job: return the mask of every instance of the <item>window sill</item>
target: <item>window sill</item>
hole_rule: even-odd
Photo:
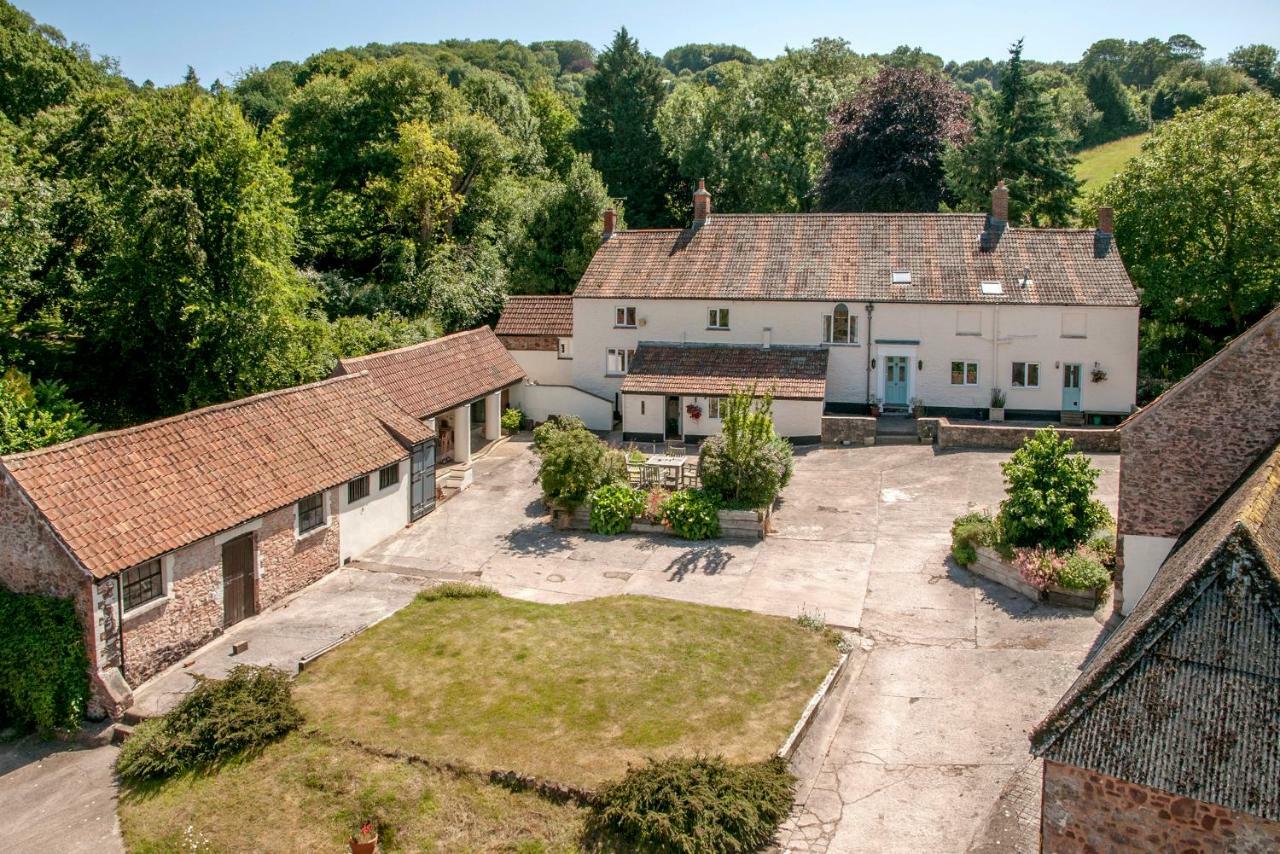
[[[982,333],[980,332],[957,332],[956,335],[958,337],[981,337]]]
[[[856,341],[850,342],[835,342],[829,341],[827,342],[821,342],[822,346],[833,347],[861,347],[861,343]]]
[[[172,598],[171,593],[159,597],[150,601],[137,606],[129,610],[124,611],[121,617],[121,621],[126,624],[138,618],[150,613],[161,609],[168,604]]]
[[[613,378],[619,378],[627,376],[625,373],[613,373],[607,372],[603,375],[606,377]]]
[[[1079,335],[1063,334],[1059,337],[1065,339],[1082,340],[1087,340],[1087,335]]]
[[[1037,385],[1035,386],[1011,386],[1011,391],[1035,390],[1039,390],[1041,387]]]
[[[313,537],[318,534],[330,530],[331,524],[328,522],[315,528],[310,529],[304,532],[298,532],[295,526],[295,542],[299,542]]]
[[[638,328],[637,325],[615,325],[611,328],[622,330],[629,330]]]
[[[732,329],[728,327],[713,327],[709,326],[705,327],[705,331],[716,332],[728,332]]]

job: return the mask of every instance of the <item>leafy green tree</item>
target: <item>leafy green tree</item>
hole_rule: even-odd
[[[383,197],[389,218],[405,227],[417,240],[422,248],[429,247],[437,230],[450,221],[463,200],[453,189],[461,170],[458,156],[454,149],[433,135],[430,125],[424,120],[413,120],[400,126],[394,151],[399,167],[392,181],[379,176],[372,179],[367,186],[368,190]]]
[[[538,87],[528,94],[529,109],[536,123],[536,130],[547,168],[556,176],[566,176],[574,159],[575,153],[572,140],[578,124],[577,116],[565,103],[564,97],[548,87]]]
[[[944,68],[942,57],[925,52],[922,48],[905,45],[900,45],[888,54],[877,57],[888,67],[903,69],[910,69],[938,73],[942,72]]]
[[[551,182],[540,195],[522,240],[513,253],[510,269],[512,291],[520,293],[571,293],[601,243],[601,212],[612,204],[599,175],[592,167],[586,155],[579,155],[574,159],[564,182]],[[618,228],[626,227],[620,219]]]
[[[679,74],[683,71],[699,72],[719,63],[733,61],[748,65],[756,64],[760,61],[748,50],[737,45],[721,44],[686,44],[669,49],[662,57],[662,65],[673,74]]]
[[[1158,126],[1137,157],[1100,191],[1099,201],[1115,208],[1116,237],[1135,285],[1143,289],[1144,312],[1142,370],[1149,376],[1177,380],[1229,339],[1245,329],[1280,302],[1280,210],[1274,202],[1280,195],[1280,103],[1264,94],[1218,97],[1199,109],[1180,114]]]
[[[62,33],[50,26],[38,24],[31,16],[4,0],[0,0],[0,114],[15,123],[28,119],[46,108],[67,102],[75,95],[102,85],[121,85],[122,81],[110,74],[110,65],[93,62],[83,46],[68,43]]]
[[[508,290],[505,268],[493,243],[485,240],[476,240],[468,244],[447,241],[438,245],[417,280],[429,296],[429,314],[440,323],[446,333],[473,328],[483,324],[495,322],[505,301]]]
[[[596,53],[594,48],[588,43],[580,40],[554,40],[530,43],[530,50],[538,51],[549,50],[555,53],[559,68],[562,73],[589,67],[594,63]]]
[[[948,146],[961,145],[968,141],[970,99],[940,74],[909,68],[887,67],[852,99],[838,106],[831,114],[831,129],[824,140],[828,151],[826,166],[817,187],[821,208],[832,211],[936,211],[945,191],[942,158]]]
[[[1228,55],[1227,64],[1249,76],[1262,88],[1274,95],[1280,96],[1280,61],[1277,54],[1277,49],[1269,45],[1259,43],[1236,48]]]
[[[296,88],[296,78],[301,67],[294,62],[282,61],[273,63],[267,69],[251,68],[239,74],[232,88],[232,96],[240,105],[247,119],[260,130],[265,129],[281,114],[287,109],[289,99]]]
[[[637,42],[622,27],[608,49],[599,54],[596,74],[586,84],[586,97],[582,108],[577,136],[578,147],[590,154],[594,166],[602,175],[611,194],[624,198],[634,225],[646,227],[668,224],[667,201],[673,182],[673,166],[662,147],[656,126],[656,116],[665,94],[661,69],[653,57],[641,51]]]
[[[1071,219],[1079,183],[1073,173],[1076,160],[1070,152],[1047,100],[1025,73],[1021,58],[1022,41],[1012,45],[1007,71],[1002,77],[1000,91],[994,99],[979,106],[972,143],[951,149],[944,160],[948,186],[957,198],[961,209],[984,210],[989,206],[990,192],[999,180],[1004,180],[1010,192],[1010,221],[1037,225],[1063,225]]]
[[[70,398],[64,385],[54,381],[44,381],[32,384],[28,376],[11,367],[0,373],[0,455],[32,450],[67,441],[93,431],[93,426],[78,403]]]
[[[1074,150],[1082,147],[1086,141],[1097,137],[1103,116],[1091,102],[1083,86],[1072,76],[1064,72],[1052,70],[1043,70],[1031,75],[1032,82],[1044,95],[1055,117],[1055,122],[1065,139]]]
[[[1061,438],[1052,426],[1038,430],[1001,465],[1006,483],[1006,497],[1000,505],[999,528],[1010,545],[1067,551],[1089,540],[1097,530],[1111,520],[1106,507],[1094,498],[1100,473],[1083,453],[1072,453],[1074,440]]]
[[[318,365],[311,350],[317,332],[305,312],[312,296],[291,264],[296,229],[288,175],[279,165],[280,152],[271,138],[260,138],[235,104],[180,87],[137,94],[102,93],[86,98],[78,108],[49,116],[37,134],[60,187],[50,277],[67,284],[71,294],[64,306],[73,335],[76,393],[111,422],[171,413],[317,377]]]
[[[1233,67],[1217,64],[1208,65],[1195,61],[1186,61],[1177,65],[1160,77],[1151,93],[1150,111],[1153,119],[1158,121],[1168,119],[1178,112],[1192,109],[1219,95],[1240,94],[1255,90],[1256,85],[1248,75]]]
[[[1085,89],[1089,100],[1100,114],[1099,122],[1094,126],[1092,134],[1084,141],[1091,146],[1137,132],[1141,127],[1132,101],[1126,88],[1115,71],[1109,66],[1098,66],[1088,72],[1085,78]]]
[[[699,455],[699,471],[704,491],[730,508],[758,508],[768,506],[791,479],[794,467],[791,444],[776,434],[772,417],[772,396],[753,389],[736,391],[721,401],[722,433],[704,440]]]
[[[371,317],[359,315],[343,316],[330,323],[331,342],[334,358],[353,357],[407,346],[437,337],[440,333],[433,320],[425,318],[411,320],[389,312],[380,312]]]

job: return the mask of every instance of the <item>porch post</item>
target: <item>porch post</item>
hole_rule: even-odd
[[[484,437],[486,441],[493,441],[501,437],[501,391],[496,391],[486,397],[484,402],[485,408]]]
[[[454,444],[454,460],[456,464],[465,465],[471,463],[471,420],[470,405],[466,404],[456,408],[453,412]]]

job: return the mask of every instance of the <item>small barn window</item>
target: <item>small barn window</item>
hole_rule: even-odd
[[[395,485],[399,482],[399,463],[394,463],[379,470],[379,489],[383,490]]]
[[[164,595],[163,582],[163,574],[160,559],[154,559],[137,566],[124,570],[122,577],[123,609],[127,611],[160,597]]]
[[[323,493],[317,493],[300,500],[297,505],[298,534],[304,534],[323,526],[325,522],[324,498]]]
[[[353,479],[347,483],[347,499],[348,503],[353,503],[366,497],[369,495],[369,475]]]

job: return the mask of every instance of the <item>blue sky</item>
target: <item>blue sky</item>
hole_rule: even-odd
[[[240,69],[281,59],[300,60],[321,49],[377,42],[434,41],[444,38],[510,38],[525,42],[556,38],[581,38],[600,47],[624,24],[647,50],[659,54],[675,45],[691,42],[740,43],[760,56],[774,56],[787,46],[800,46],[819,36],[845,37],[858,52],[885,52],[904,42],[956,60],[1003,55],[1008,43],[1025,35],[1029,58],[1075,60],[1090,43],[1102,37],[1144,38],[1186,32],[1206,46],[1209,57],[1222,57],[1236,45],[1261,41],[1280,46],[1280,2],[1272,0],[1113,0],[1105,3],[948,0],[785,0],[611,2],[570,0],[551,3],[519,2],[330,0],[17,0],[18,6],[101,55],[116,56],[128,77],[164,84],[178,81],[190,63],[206,84],[217,77],[227,81]]]

